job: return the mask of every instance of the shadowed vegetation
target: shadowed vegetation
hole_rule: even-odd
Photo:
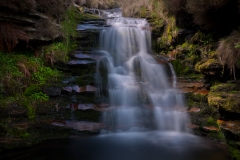
[[[233,77],[236,81],[236,68],[240,68],[240,45],[239,47],[240,41],[240,32],[237,30],[236,30],[232,32],[228,37],[224,39],[219,42],[219,46],[217,50],[217,54],[220,59],[223,63],[225,65],[227,65],[230,70],[230,72],[233,76]]]
[[[22,28],[18,26],[11,23],[5,22],[1,22],[0,20],[0,35],[1,33],[0,40],[0,50],[8,50],[6,51],[11,52],[14,47],[18,44],[19,40],[28,41],[29,39],[28,35],[24,32]]]

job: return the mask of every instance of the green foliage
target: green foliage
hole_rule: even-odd
[[[179,30],[176,25],[176,20],[174,16],[170,16],[172,17],[168,17],[165,21],[166,23],[165,28],[163,34],[160,38],[159,41],[160,39],[160,44],[164,46],[168,46],[172,44],[175,40],[178,34],[178,30]]]
[[[147,17],[148,15],[148,10],[146,6],[142,6],[141,8],[140,6],[139,16],[142,17]]]
[[[60,73],[58,70],[54,69],[52,69],[49,67],[41,66],[43,67],[40,67],[38,71],[33,74],[33,80],[35,81],[39,84],[45,84],[49,82],[56,82]]]
[[[65,38],[64,42],[67,47],[69,47],[71,43],[72,43],[71,38],[75,38],[77,36],[77,32],[76,30],[77,26],[81,20],[82,17],[80,12],[74,7],[72,7],[70,8],[66,11],[64,19],[61,23],[62,27],[62,30],[64,34],[64,38]]]
[[[225,137],[223,133],[220,131],[212,131],[206,135],[208,136],[208,137],[218,142],[225,143],[226,143]]]
[[[175,71],[178,76],[183,75],[184,75],[188,74],[189,70],[189,68],[185,66],[184,65],[182,61],[180,60],[175,60],[171,61],[171,62]]]
[[[41,91],[41,86],[36,84],[33,84],[29,86],[25,89],[24,94],[26,96],[31,96],[33,94]]]
[[[230,154],[234,160],[240,160],[240,150],[235,147],[228,145],[228,150],[230,153]]]
[[[206,126],[207,125],[209,125],[218,127],[218,125],[216,119],[212,118],[214,117],[209,117],[207,120]]]
[[[200,31],[198,31],[198,33],[197,31],[191,39],[191,42],[194,43],[200,44],[202,45],[206,45],[214,42],[213,35],[211,34],[207,34]]]
[[[40,102],[45,101],[47,101],[49,98],[47,95],[41,92],[36,92],[38,93],[35,93],[30,96],[31,100]]]
[[[36,115],[36,107],[37,103],[43,102],[48,100],[50,98],[47,95],[41,92],[36,92],[30,95],[31,96],[23,97],[22,104],[26,109],[27,107],[28,113],[28,117],[30,120],[34,120]]]
[[[16,64],[17,64],[19,56],[15,55],[3,54],[5,53],[0,52],[0,63],[1,67],[0,68],[0,72],[1,78],[2,78],[7,75],[11,76],[12,77],[22,77],[23,75],[19,70]]]
[[[6,132],[6,137],[12,138],[10,137],[19,138],[24,138],[22,139],[26,138],[29,138],[31,136],[27,131],[22,129],[14,128],[12,126],[6,125],[5,124],[4,129]]]
[[[235,47],[236,48],[240,48],[240,44],[236,44]]]
[[[83,14],[78,11],[76,7],[71,7],[69,8],[68,8],[63,19],[60,23],[62,27],[61,29],[63,34],[64,38],[62,42],[56,42],[51,44],[51,45],[44,47],[44,51],[45,57],[50,64],[53,65],[55,61],[59,61],[66,62],[68,61],[68,53],[76,49],[77,45],[75,39],[77,37],[78,33],[76,29],[78,24],[84,19],[91,17],[92,18],[97,18],[94,16],[90,16],[86,14]]]

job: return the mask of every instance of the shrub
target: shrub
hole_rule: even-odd
[[[52,82],[50,83],[52,83],[56,82],[58,77],[60,74],[60,72],[59,71],[55,69],[51,69],[50,67],[41,66],[38,71],[33,74],[33,80],[39,84],[44,84]]]
[[[18,44],[19,40],[28,41],[29,39],[29,38],[25,32],[24,32],[22,28],[14,24],[8,22],[4,22],[0,21],[0,35],[1,33],[0,40],[0,50],[2,50],[2,51],[6,49],[9,52],[11,52],[14,47]]]
[[[25,89],[24,94],[24,96],[30,96],[34,94],[35,93],[41,92],[41,86],[36,84],[33,84],[31,85]]]
[[[225,66],[226,65],[227,65],[233,75],[234,79],[236,79],[235,70],[236,67],[240,67],[239,63],[240,59],[240,50],[239,46],[240,42],[240,32],[236,30],[232,32],[228,37],[224,39],[219,42],[219,46],[216,52],[219,58]]]

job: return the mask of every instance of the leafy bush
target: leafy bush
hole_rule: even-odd
[[[41,66],[43,67],[40,67],[38,71],[33,74],[33,80],[37,82],[39,84],[45,84],[51,82],[53,83],[56,82],[58,77],[60,73],[58,70],[54,69],[52,69],[49,67]]]
[[[24,94],[24,96],[30,96],[34,94],[35,93],[41,92],[41,88],[40,85],[34,84],[31,85],[25,89]]]
[[[28,117],[30,120],[34,120],[36,115],[36,108],[37,103],[43,102],[48,100],[50,98],[47,95],[41,92],[36,92],[30,95],[26,95],[26,97],[22,97],[22,100],[21,105],[22,105],[26,108],[27,108],[28,113]]]

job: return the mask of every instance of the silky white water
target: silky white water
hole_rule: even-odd
[[[104,12],[105,17],[109,16],[110,17],[107,21],[107,25],[111,26],[101,31],[99,40],[100,46],[99,52],[102,55],[97,64],[98,82],[102,95],[107,90],[107,101],[110,105],[109,111],[105,112],[103,116],[103,121],[107,127],[107,131],[147,130],[163,130],[180,131],[184,132],[187,131],[186,127],[187,115],[184,111],[184,106],[185,106],[183,97],[176,88],[176,77],[172,66],[170,65],[171,76],[170,78],[166,72],[166,68],[170,66],[167,63],[163,64],[158,63],[151,54],[151,29],[146,19],[134,18],[124,18],[119,10],[118,12]]]

